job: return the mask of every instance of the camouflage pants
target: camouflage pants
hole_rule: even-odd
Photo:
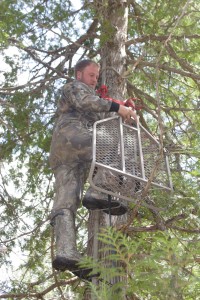
[[[51,147],[50,152],[50,165],[53,170],[55,177],[55,197],[52,212],[53,214],[62,209],[69,209],[75,213],[80,204],[82,196],[84,185],[86,181],[88,176],[92,158],[92,132],[83,127],[79,122],[73,123],[67,125],[69,126],[59,128],[55,128],[52,139]]]

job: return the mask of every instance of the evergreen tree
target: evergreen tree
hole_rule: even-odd
[[[169,151],[174,191],[172,195],[161,193],[153,195],[155,206],[163,209],[155,211],[142,205],[131,205],[130,216],[113,220],[114,228],[106,227],[99,236],[102,248],[98,263],[89,258],[83,263],[94,267],[102,273],[99,285],[89,284],[89,289],[97,299],[189,299],[198,299],[200,293],[199,276],[199,234],[200,230],[199,217],[199,140],[200,124],[199,117],[199,48],[199,14],[200,6],[197,1],[154,1],[99,0],[89,1],[49,0],[39,1],[19,0],[0,0],[0,41],[1,45],[0,96],[0,235],[0,249],[7,249],[0,253],[1,275],[0,299],[90,299],[88,284],[72,276],[70,272],[58,274],[51,267],[54,244],[49,219],[54,194],[53,177],[48,162],[49,148],[60,87],[73,77],[73,66],[78,59],[88,57],[100,62],[102,69],[101,80],[110,87],[110,96],[123,99],[130,97],[136,97],[142,100],[143,109],[138,112],[142,125],[159,139],[160,144]],[[92,222],[95,213],[88,216],[86,209],[80,208],[77,221],[79,247],[81,252],[89,251],[90,245],[85,237],[88,229],[92,233]],[[107,283],[117,276],[123,279],[112,285]],[[101,214],[101,226],[105,227],[105,216]],[[107,259],[118,264],[106,265]],[[104,254],[114,249],[110,254],[106,259]]]

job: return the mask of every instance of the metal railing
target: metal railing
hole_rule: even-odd
[[[94,124],[93,133],[93,158],[89,175],[89,181],[92,187],[102,192],[115,197],[134,202],[138,194],[140,194],[149,180],[151,180],[151,187],[162,189],[169,191],[173,190],[167,153],[165,150],[162,151],[159,143],[139,122],[133,126],[125,124],[120,117],[116,116],[98,121]]]

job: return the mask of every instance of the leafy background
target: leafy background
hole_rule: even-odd
[[[56,106],[61,86],[73,76],[73,66],[77,59],[88,57],[102,62],[101,51],[106,43],[110,41],[115,31],[106,17],[109,11],[117,9],[113,1],[81,1],[77,6],[77,1],[56,1],[0,0],[0,43],[1,47],[0,92],[0,240],[1,249],[6,246],[6,251],[0,253],[1,271],[0,299],[87,299],[88,284],[73,277],[70,271],[59,275],[51,269],[51,260],[54,250],[52,233],[48,220],[54,194],[52,173],[48,163],[49,148],[55,116]],[[110,243],[115,251],[111,258],[111,262],[122,261],[126,267],[119,270],[112,264],[110,268],[103,267],[101,262],[94,267],[103,274],[101,284],[90,284],[90,288],[97,299],[141,299],[200,299],[199,268],[199,234],[200,230],[199,209],[199,188],[200,178],[199,153],[200,111],[199,92],[200,73],[199,68],[200,53],[199,38],[199,3],[195,1],[127,1],[128,9],[128,29],[126,45],[126,73],[120,75],[127,80],[127,95],[142,98],[144,108],[139,112],[141,123],[154,135],[158,137],[170,154],[170,163],[174,187],[173,195],[156,195],[155,199],[165,209],[158,214],[142,207],[134,211],[134,216],[126,228],[125,232],[108,228],[100,235],[100,239],[109,247]],[[78,240],[80,252],[85,252],[87,245],[86,237],[88,217],[88,212],[81,207],[77,215]],[[107,283],[108,276],[115,278],[118,274],[127,280],[125,285],[126,297],[123,290],[116,297],[116,291],[123,282],[118,282],[110,287]],[[85,264],[95,264],[86,258]]]

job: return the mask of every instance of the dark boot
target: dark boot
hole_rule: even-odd
[[[93,270],[89,269],[81,269],[78,264],[79,264],[81,257],[77,250],[76,243],[75,221],[73,212],[67,209],[63,209],[54,218],[52,223],[54,227],[55,232],[56,244],[56,256],[52,264],[53,268],[57,270],[63,271],[68,270],[75,274],[77,276],[83,279],[89,279],[89,273]]]
[[[69,270],[70,270],[75,267],[78,262],[79,262],[81,257],[79,253],[77,252],[76,243],[75,221],[73,212],[67,209],[65,209],[60,211],[58,215],[54,218],[54,227],[56,242],[56,257],[53,262],[53,267],[58,270],[64,271],[68,269]]]
[[[94,210],[97,209],[103,210],[106,213],[113,215],[122,215],[126,213],[127,211],[127,206],[121,202],[115,199],[114,201],[113,197],[111,197],[111,201],[108,200],[108,195],[97,190],[91,187],[90,186],[82,200],[82,205],[88,209]],[[101,168],[97,168],[96,173],[93,177],[93,180],[94,186],[102,187],[103,189],[105,186],[105,190],[107,190],[107,185],[112,185],[112,183],[116,181],[116,175],[112,173],[113,172]]]
[[[117,200],[113,200],[111,197],[111,202],[108,201],[108,195],[105,194],[93,189],[91,186],[87,191],[82,201],[82,205],[88,209],[94,210],[97,209],[103,210],[103,212],[113,215],[122,215],[126,213],[127,211],[127,206],[126,206],[121,202]]]

